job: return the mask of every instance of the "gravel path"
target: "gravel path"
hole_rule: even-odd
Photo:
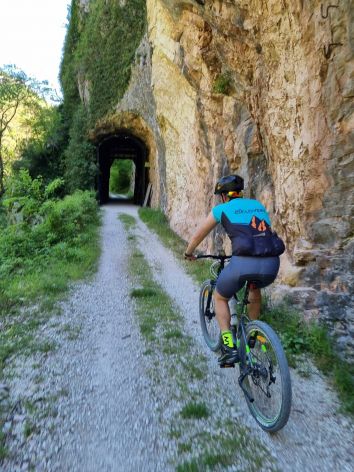
[[[164,434],[162,426],[157,424],[155,399],[149,395],[150,381],[138,327],[133,314],[129,293],[131,289],[127,273],[127,263],[128,251],[125,231],[117,216],[118,207],[104,207],[104,219],[102,231],[102,252],[98,272],[91,282],[76,285],[70,297],[62,306],[62,315],[42,329],[57,346],[56,352],[40,360],[42,366],[38,369],[32,367],[35,360],[18,360],[17,377],[12,380],[11,391],[17,399],[17,411],[11,422],[12,441],[10,445],[13,458],[4,463],[2,470],[12,472],[19,470],[52,471],[154,471],[169,470],[166,462],[169,456],[163,440]],[[47,414],[41,419],[36,421],[39,433],[31,435],[25,441],[26,415],[28,401]],[[36,384],[39,369],[42,383]]]
[[[171,459],[176,456],[176,450],[159,415],[164,393],[150,375],[149,357],[144,355],[144,347],[132,309],[129,294],[132,287],[127,275],[127,236],[117,216],[118,212],[129,213],[137,218],[137,208],[131,205],[109,205],[104,207],[104,222],[102,230],[102,253],[98,271],[93,280],[75,286],[66,302],[62,303],[62,313],[43,327],[43,336],[57,344],[55,352],[17,359],[16,376],[9,380],[12,410],[4,429],[10,438],[9,444],[11,456],[1,467],[4,472],[27,471],[172,471]],[[288,425],[279,433],[272,436],[260,430],[249,414],[245,402],[237,385],[235,371],[219,369],[214,355],[207,350],[201,336],[198,321],[198,288],[179,266],[171,252],[165,248],[140,220],[136,229],[139,247],[153,268],[156,279],[179,307],[185,318],[185,331],[196,339],[196,349],[208,358],[208,380],[214,407],[227,412],[229,407],[233,418],[249,430],[265,446],[281,471],[316,470],[353,471],[352,460],[354,427],[345,417],[337,413],[339,403],[319,372],[314,369],[310,378],[305,379],[292,372],[293,386],[293,409]],[[32,431],[27,429],[32,416],[37,419]],[[224,393],[215,398],[213,385]]]

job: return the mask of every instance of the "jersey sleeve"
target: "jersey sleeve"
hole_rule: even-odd
[[[215,219],[218,223],[220,223],[223,210],[223,204],[221,204],[216,206],[212,209],[212,213]]]

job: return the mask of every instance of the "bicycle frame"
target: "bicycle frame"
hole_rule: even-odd
[[[235,293],[231,299],[236,301],[236,306],[230,305],[231,313],[230,328],[234,344],[237,348],[239,359],[233,363],[220,365],[220,367],[235,367],[235,363],[239,363],[239,372],[238,383],[246,399],[250,412],[262,429],[269,432],[275,432],[284,427],[289,418],[291,406],[291,380],[287,360],[279,338],[272,328],[263,321],[249,319],[246,306],[250,303],[249,299],[250,291],[260,286],[257,277],[250,276],[245,283],[243,293]],[[210,268],[211,277],[203,283],[200,293],[199,304],[199,311],[202,330],[205,341],[209,348],[215,352],[220,349],[222,341],[213,304],[213,294],[219,276],[225,265],[225,261],[232,256],[202,255],[196,258],[209,258],[219,261],[212,264]],[[263,395],[271,401],[265,403]],[[275,385],[274,390],[271,384]]]
[[[247,342],[245,323],[249,321],[247,313],[247,305],[250,303],[248,297],[251,286],[250,282],[246,282],[245,286],[245,290],[241,304],[241,309],[239,314],[231,312],[231,330],[234,342],[241,356],[240,363],[240,370],[241,372],[238,381],[240,387],[250,402],[254,401],[253,397],[248,392],[243,385],[243,382],[247,376],[252,373],[254,364],[252,354],[249,346]],[[241,338],[243,338],[245,348],[245,352],[240,350],[241,342]],[[238,301],[237,294],[234,294],[234,298]],[[236,323],[233,323],[234,316],[236,319]]]
[[[250,303],[248,297],[251,284],[248,280],[245,285],[245,290],[241,304],[240,314],[235,313],[231,313],[231,331],[234,342],[240,353],[241,338],[243,338],[244,344],[246,351],[240,354],[244,357],[240,359],[241,367],[241,372],[238,381],[240,387],[250,402],[255,401],[243,385],[243,381],[248,375],[252,373],[254,364],[251,352],[247,342],[245,326],[245,322],[249,321],[247,314],[247,305]],[[209,292],[207,302],[206,314],[209,318],[213,316],[210,312],[210,305],[212,297],[212,293],[215,288],[218,277],[225,266],[225,261],[232,256],[220,256],[202,255],[197,258],[212,258],[220,261],[217,271],[217,276],[215,280],[211,280],[211,283],[213,290]],[[236,292],[234,296],[236,303],[238,300]],[[236,323],[233,323],[233,318],[236,317]]]

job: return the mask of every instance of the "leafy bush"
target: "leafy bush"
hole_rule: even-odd
[[[51,236],[50,241],[52,243],[62,242],[75,239],[76,235],[81,233],[87,225],[97,223],[98,222],[97,213],[97,203],[90,192],[78,190],[74,194],[66,196],[63,200],[46,202],[43,206],[41,212],[44,217],[43,225],[45,226],[47,234]]]
[[[9,179],[6,193],[2,202],[2,206],[5,210],[7,224],[0,233],[0,277],[5,278],[16,273],[20,273],[26,268],[38,266],[38,261],[47,257],[51,252],[56,244],[62,244],[75,245],[82,238],[86,228],[93,225],[97,225],[98,221],[97,203],[93,194],[87,191],[78,191],[60,200],[55,196],[63,184],[63,179],[57,179],[45,186],[41,178],[31,179],[27,170],[21,170],[17,175]]]
[[[62,106],[57,107],[42,107],[37,114],[36,120],[31,124],[32,136],[30,140],[26,140],[21,146],[20,153],[20,158],[14,162],[12,167],[15,172],[21,169],[27,169],[31,177],[34,178],[41,176],[46,183],[50,181],[54,178],[63,175],[63,167],[62,156],[68,140],[68,135],[63,118]]]

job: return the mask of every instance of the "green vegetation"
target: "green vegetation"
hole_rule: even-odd
[[[354,414],[354,400],[353,396],[354,386],[354,366],[341,359],[335,350],[334,343],[328,335],[326,328],[315,322],[306,323],[298,313],[285,305],[274,308],[265,308],[262,319],[272,325],[281,338],[283,346],[285,348],[290,365],[300,367],[304,357],[308,354],[313,358],[317,367],[331,378],[343,404],[342,408],[347,412]]]
[[[2,202],[7,224],[2,230],[0,236],[0,314],[4,329],[0,332],[0,372],[6,358],[21,347],[26,348],[32,343],[32,331],[39,325],[41,320],[34,317],[26,317],[17,321],[21,307],[27,307],[35,302],[40,305],[43,311],[50,310],[58,296],[64,292],[70,280],[76,280],[95,267],[98,253],[98,213],[97,204],[93,196],[88,192],[79,191],[62,199],[58,198],[63,184],[62,180],[58,179],[45,186],[41,179],[31,179],[27,171],[23,170],[7,182],[7,189]],[[44,343],[38,348],[43,351],[53,348]]]
[[[4,444],[5,442],[5,434],[0,429],[0,460],[6,458],[7,454],[7,450]],[[0,423],[1,425],[1,421]]]
[[[159,236],[164,245],[173,251],[177,258],[188,272],[198,283],[202,283],[206,279],[210,278],[210,273],[209,271],[210,263],[203,260],[195,262],[188,262],[184,260],[184,253],[188,244],[174,232],[170,227],[166,217],[162,211],[149,208],[139,208],[139,217],[145,222],[147,226]]]
[[[157,294],[156,290],[149,288],[143,288],[141,289],[135,289],[131,291],[131,297],[139,298],[146,297],[153,297],[157,295]]]
[[[224,73],[218,75],[213,84],[213,92],[222,94],[227,95],[231,94],[233,82],[231,77],[229,73]]]
[[[326,328],[316,323],[307,324],[300,315],[285,305],[277,308],[269,308],[265,303],[262,318],[272,326],[281,337],[290,365],[300,367],[301,363],[299,356],[308,353],[314,360],[319,369],[326,374],[332,380],[342,402],[344,411],[354,413],[354,401],[352,393],[354,389],[354,369],[352,365],[342,360],[336,352],[333,341],[329,338]],[[173,251],[178,259],[182,261],[186,243],[170,229],[166,216],[161,211],[148,208],[140,208],[139,215],[151,230],[155,231],[165,246]],[[211,262],[200,261],[187,263],[183,262],[186,271],[199,283],[210,277],[209,268]]]
[[[229,470],[228,467],[238,465],[237,469],[229,469],[232,470],[248,470],[252,471],[263,470],[275,470],[272,466],[272,461],[264,446],[256,441],[248,433],[246,429],[240,426],[236,426],[230,421],[222,424],[222,429],[216,428],[211,433],[205,432],[196,433],[191,443],[182,443],[181,453],[185,450],[189,452],[196,449],[203,452],[195,454],[193,458],[183,462],[176,468],[176,472],[200,472],[218,470]],[[199,445],[203,445],[203,447],[194,447]],[[248,462],[247,466],[244,461]]]
[[[25,423],[24,430],[24,436],[26,439],[28,438],[34,433],[38,431],[36,426],[31,422],[27,420]]]
[[[181,416],[186,419],[191,418],[199,419],[202,418],[206,418],[210,415],[209,411],[207,407],[204,403],[192,402],[188,402],[183,408],[181,412]]]
[[[87,140],[88,128],[88,116],[86,110],[83,105],[77,107],[72,119],[72,123],[69,134],[69,143],[64,153],[64,157],[65,169],[64,174],[67,190],[69,193],[79,189],[82,190],[89,190],[94,188],[95,177],[97,173],[96,156],[96,148]]]
[[[81,71],[90,84],[90,116],[92,124],[112,110],[113,106],[122,98],[130,79],[131,67],[136,51],[145,30],[146,18],[146,2],[142,0],[132,0],[123,3],[112,0],[95,0],[90,3],[90,13],[84,16],[79,27],[79,38],[73,59],[77,71]]]
[[[31,127],[31,121],[36,118],[37,113],[42,111],[46,106],[43,98],[51,95],[51,91],[48,87],[46,82],[40,82],[27,76],[24,72],[13,65],[0,67],[0,198],[3,194],[5,189],[4,184],[4,177],[10,173],[9,170],[12,160],[16,157],[18,153],[15,149],[17,145],[16,137],[11,129],[16,122],[17,132],[21,127],[22,131],[21,138],[28,138],[36,128]]]
[[[92,188],[97,170],[94,165],[95,155],[88,137],[89,132],[99,120],[114,110],[115,106],[123,96],[128,86],[131,74],[131,66],[134,60],[136,50],[146,29],[146,2],[142,0],[131,0],[127,2],[120,2],[113,0],[91,0],[88,13],[81,8],[78,0],[72,0],[68,18],[68,24],[60,75],[64,96],[63,117],[69,142],[69,146],[65,154],[66,179],[69,191]],[[82,90],[89,92],[90,101],[83,106],[80,99],[79,84]]]
[[[109,181],[110,188],[110,192],[118,194],[127,194],[130,190],[133,168],[133,161],[129,159],[121,160],[123,159],[116,159],[112,165],[110,171],[110,183]]]
[[[130,215],[126,214],[120,214],[119,216],[120,222],[121,220],[124,225],[126,230],[128,230],[132,228],[136,225],[136,221],[134,217]],[[134,236],[132,235],[131,235],[132,237]]]
[[[62,155],[66,144],[66,137],[61,109],[61,107],[56,107],[45,105],[38,108],[35,116],[31,119],[30,126],[31,129],[30,136],[20,142],[19,146],[19,155],[17,159],[13,161],[12,168],[15,172],[21,169],[27,169],[32,178],[42,177],[44,182],[48,183],[52,180],[58,177],[62,177],[64,171]],[[18,128],[16,132],[18,135]]]
[[[27,170],[22,169],[6,180],[6,191],[0,202],[0,333],[0,379],[9,357],[35,352],[48,353],[57,347],[51,342],[37,336],[37,330],[57,309],[54,304],[64,293],[71,281],[80,279],[95,268],[99,252],[98,243],[98,230],[99,216],[97,202],[91,192],[79,191],[62,198],[64,183],[63,179],[57,178],[45,184],[42,178],[32,179]],[[5,435],[0,435],[0,459],[6,454]],[[25,426],[24,437],[29,437],[35,430],[35,426],[29,422]],[[0,432],[7,413],[0,410]]]

